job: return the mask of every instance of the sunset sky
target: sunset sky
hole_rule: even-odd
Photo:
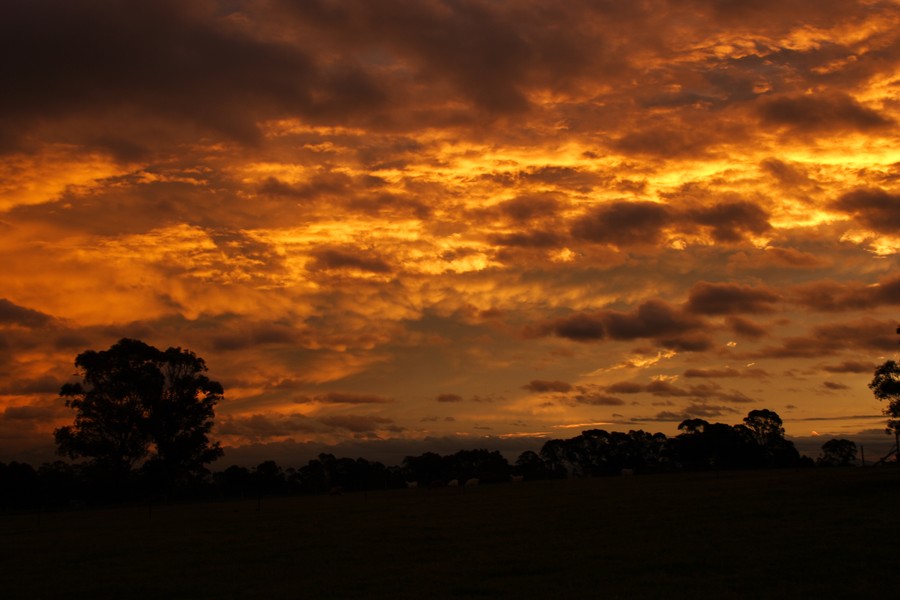
[[[888,441],[880,404],[866,387],[876,364],[897,356],[900,306],[900,2],[873,0],[305,0],[138,1],[134,0],[4,0],[0,13],[0,460],[51,460],[53,429],[74,419],[57,392],[74,374],[74,356],[87,349],[104,350],[124,336],[194,350],[226,389],[214,435],[226,448],[225,459],[303,456],[331,449],[375,456],[378,446],[403,454],[470,448],[540,447],[542,439],[571,437],[588,428],[676,433],[678,422],[690,417],[735,424],[754,408],[769,408],[782,416],[789,436]]]

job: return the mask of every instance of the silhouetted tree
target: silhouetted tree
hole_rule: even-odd
[[[445,462],[440,455],[433,452],[427,452],[419,456],[408,456],[404,458],[403,465],[405,477],[410,481],[415,481],[424,486],[437,481],[444,481],[448,479],[445,467]]]
[[[258,465],[251,474],[250,480],[253,487],[257,494],[279,494],[284,492],[286,485],[286,479],[283,469],[273,460],[266,460]]]
[[[817,463],[820,466],[838,467],[854,465],[856,461],[857,447],[853,441],[845,439],[832,439],[822,444],[822,455],[818,458]]]
[[[782,420],[776,412],[767,409],[751,410],[744,420],[745,426],[750,430],[762,453],[765,466],[786,466],[795,465],[799,459],[799,455],[792,442],[786,439]]]
[[[520,454],[515,463],[515,473],[522,476],[527,480],[539,480],[548,478],[550,473],[542,458],[536,452],[528,450]]]
[[[551,439],[544,443],[540,451],[540,457],[543,461],[549,473],[551,478],[564,478],[568,476],[570,469],[569,451],[566,444],[563,440]]]
[[[242,497],[251,490],[251,473],[247,468],[235,465],[231,465],[222,472],[218,472],[213,475],[213,481],[225,495],[232,497]]]
[[[882,401],[887,401],[887,405],[882,412],[889,417],[887,424],[887,430],[896,434],[900,431],[900,364],[892,360],[888,360],[877,368],[871,381],[868,386],[873,392],[876,398]]]
[[[205,377],[206,363],[190,351],[174,348],[161,351],[138,340],[123,339],[105,351],[89,350],[77,355],[75,362],[83,382],[63,385],[60,394],[76,413],[74,424],[57,429],[54,433],[59,452],[72,458],[90,458],[94,467],[120,481],[141,461],[146,459],[145,470],[167,485],[205,473],[205,466],[223,454],[218,443],[211,443],[208,436],[213,424],[214,407],[222,398],[222,385]]]

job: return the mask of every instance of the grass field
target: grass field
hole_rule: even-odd
[[[195,504],[0,515],[0,596],[6,598],[565,598],[892,598],[900,596],[900,469],[887,468],[644,476],[484,486],[472,489],[405,490],[323,497],[270,498]]]

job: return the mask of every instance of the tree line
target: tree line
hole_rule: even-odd
[[[826,442],[817,461],[801,455],[786,437],[780,415],[768,409],[751,410],[740,424],[730,425],[693,418],[680,422],[676,437],[636,430],[622,432],[591,429],[571,438],[547,440],[538,451],[525,451],[511,464],[500,452],[483,449],[463,450],[444,456],[431,452],[405,457],[400,465],[389,466],[362,458],[340,458],[324,453],[300,467],[283,468],[270,459],[252,468],[235,465],[214,473],[207,466],[224,454],[218,443],[209,440],[216,404],[223,399],[223,386],[207,377],[204,360],[184,348],[159,349],[126,337],[105,351],[87,350],[74,360],[82,381],[63,385],[60,395],[75,412],[74,423],[53,432],[59,454],[69,458],[33,467],[23,462],[0,463],[0,506],[3,510],[37,506],[65,506],[168,497],[240,497],[292,493],[320,493],[401,488],[414,481],[418,487],[435,487],[475,479],[487,484],[509,481],[513,477],[529,480],[606,476],[633,473],[853,465],[856,460],[856,444],[839,438]],[[887,400],[888,431],[900,431],[900,366],[889,360],[877,369],[870,387],[878,399]]]

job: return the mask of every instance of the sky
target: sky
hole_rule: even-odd
[[[782,416],[788,436],[819,445],[831,437],[887,442],[882,406],[866,387],[877,364],[897,357],[900,296],[900,2],[876,0],[378,0],[171,0],[4,0],[0,10],[0,460],[52,460],[52,430],[74,419],[57,392],[75,377],[74,358],[85,349],[104,350],[123,337],[195,351],[225,388],[213,436],[227,448],[224,460],[301,456],[334,449],[366,455],[388,447],[396,455],[467,448],[529,448],[591,428],[675,433],[686,417],[736,424],[751,410],[767,407]]]

